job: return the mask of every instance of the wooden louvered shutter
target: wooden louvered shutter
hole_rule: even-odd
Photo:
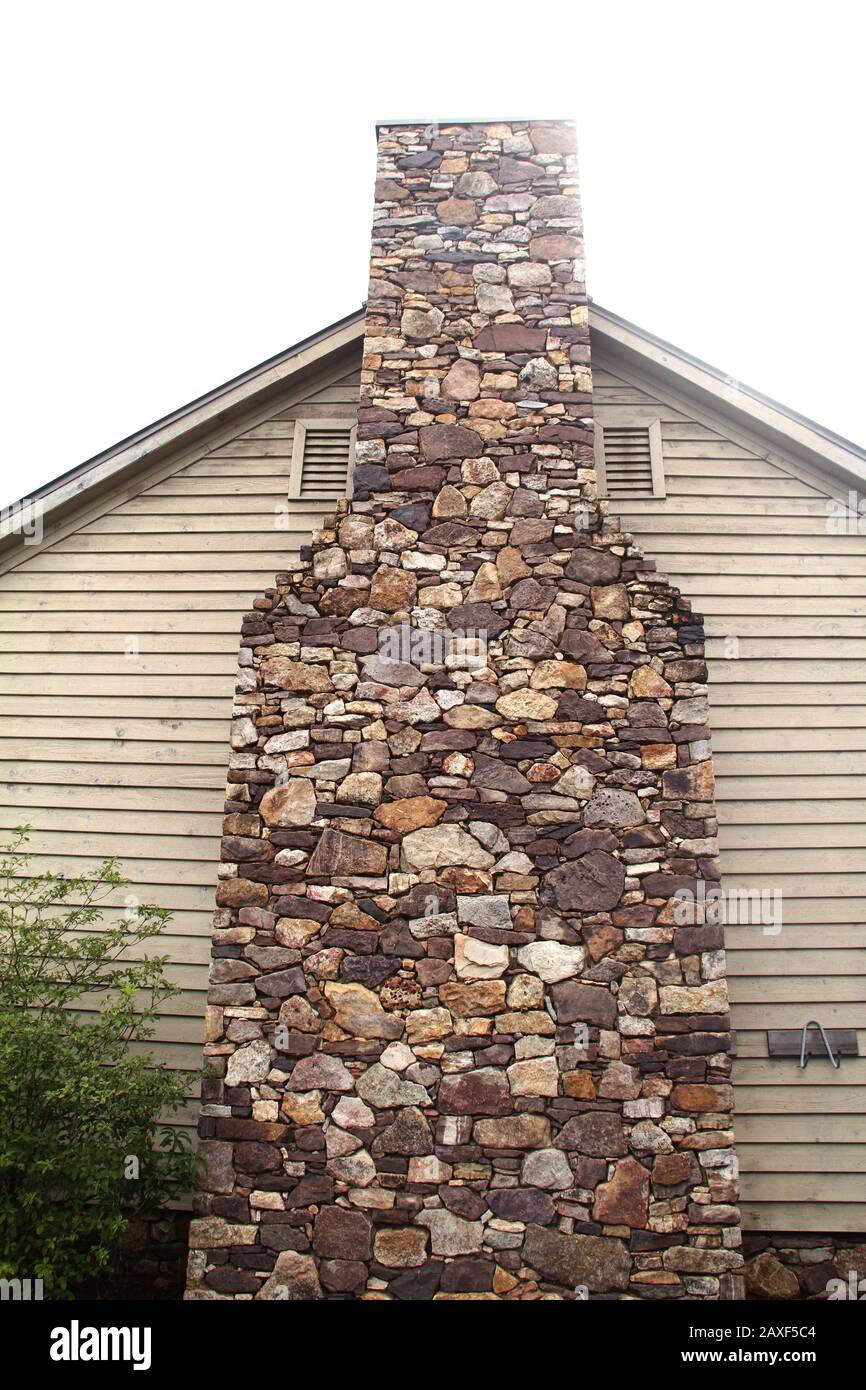
[[[659,421],[630,417],[623,411],[620,415],[600,420],[596,427],[596,453],[601,493],[614,501],[665,496],[665,490]]]
[[[354,447],[355,429],[345,421],[323,420],[296,421],[289,492],[290,497],[305,500],[336,500],[349,494]]]

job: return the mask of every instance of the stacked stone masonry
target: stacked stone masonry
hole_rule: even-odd
[[[741,1297],[742,1269],[733,1144],[729,1016],[720,926],[702,923],[697,883],[719,879],[702,625],[679,595],[604,514],[595,489],[588,320],[573,131],[560,123],[381,127],[353,499],[244,621],[216,912],[200,1136],[207,1167],[191,1232],[188,1297],[462,1299]],[[685,890],[699,901],[688,922],[674,895]]]

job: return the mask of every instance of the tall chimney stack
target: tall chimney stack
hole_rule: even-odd
[[[215,929],[209,1053],[218,1073],[200,1128],[209,1169],[191,1234],[190,1297],[387,1298],[585,1296],[717,1298],[739,1296],[741,1255],[732,1145],[729,1023],[720,926],[705,919],[705,890],[719,879],[701,620],[602,512],[594,476],[589,323],[573,130],[558,121],[382,123],[352,501],[245,625],[235,740]],[[256,1007],[227,1005],[223,957],[249,965]]]

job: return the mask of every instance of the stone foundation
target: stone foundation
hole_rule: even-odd
[[[831,1298],[837,1300],[866,1300],[866,1236],[842,1236],[837,1233],[745,1233],[743,1238],[744,1270],[747,1298],[798,1299]]]
[[[209,1169],[190,1239],[189,1296],[259,1298],[713,1298],[739,1296],[740,1242],[731,1122],[730,1035],[721,928],[701,922],[698,883],[719,880],[702,628],[685,601],[604,515],[595,493],[588,321],[573,139],[569,126],[511,121],[507,124],[382,127],[353,500],[291,574],[281,575],[244,622],[214,938],[206,1056],[216,1076],[206,1087],[199,1134]]]

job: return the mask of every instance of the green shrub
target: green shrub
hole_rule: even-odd
[[[154,1212],[171,1193],[191,1187],[195,1163],[188,1140],[175,1126],[160,1124],[160,1116],[173,1115],[184,1102],[184,1077],[160,1065],[138,1045],[151,1036],[157,1006],[179,991],[164,978],[165,956],[138,958],[141,944],[162,932],[170,916],[168,910],[138,905],[132,897],[120,918],[102,924],[106,897],[130,886],[113,859],[80,876],[33,871],[26,848],[29,830],[23,826],[0,851],[0,1277],[42,1278],[46,1298],[70,1297],[76,1284],[100,1272],[108,1263],[130,1218]]]

